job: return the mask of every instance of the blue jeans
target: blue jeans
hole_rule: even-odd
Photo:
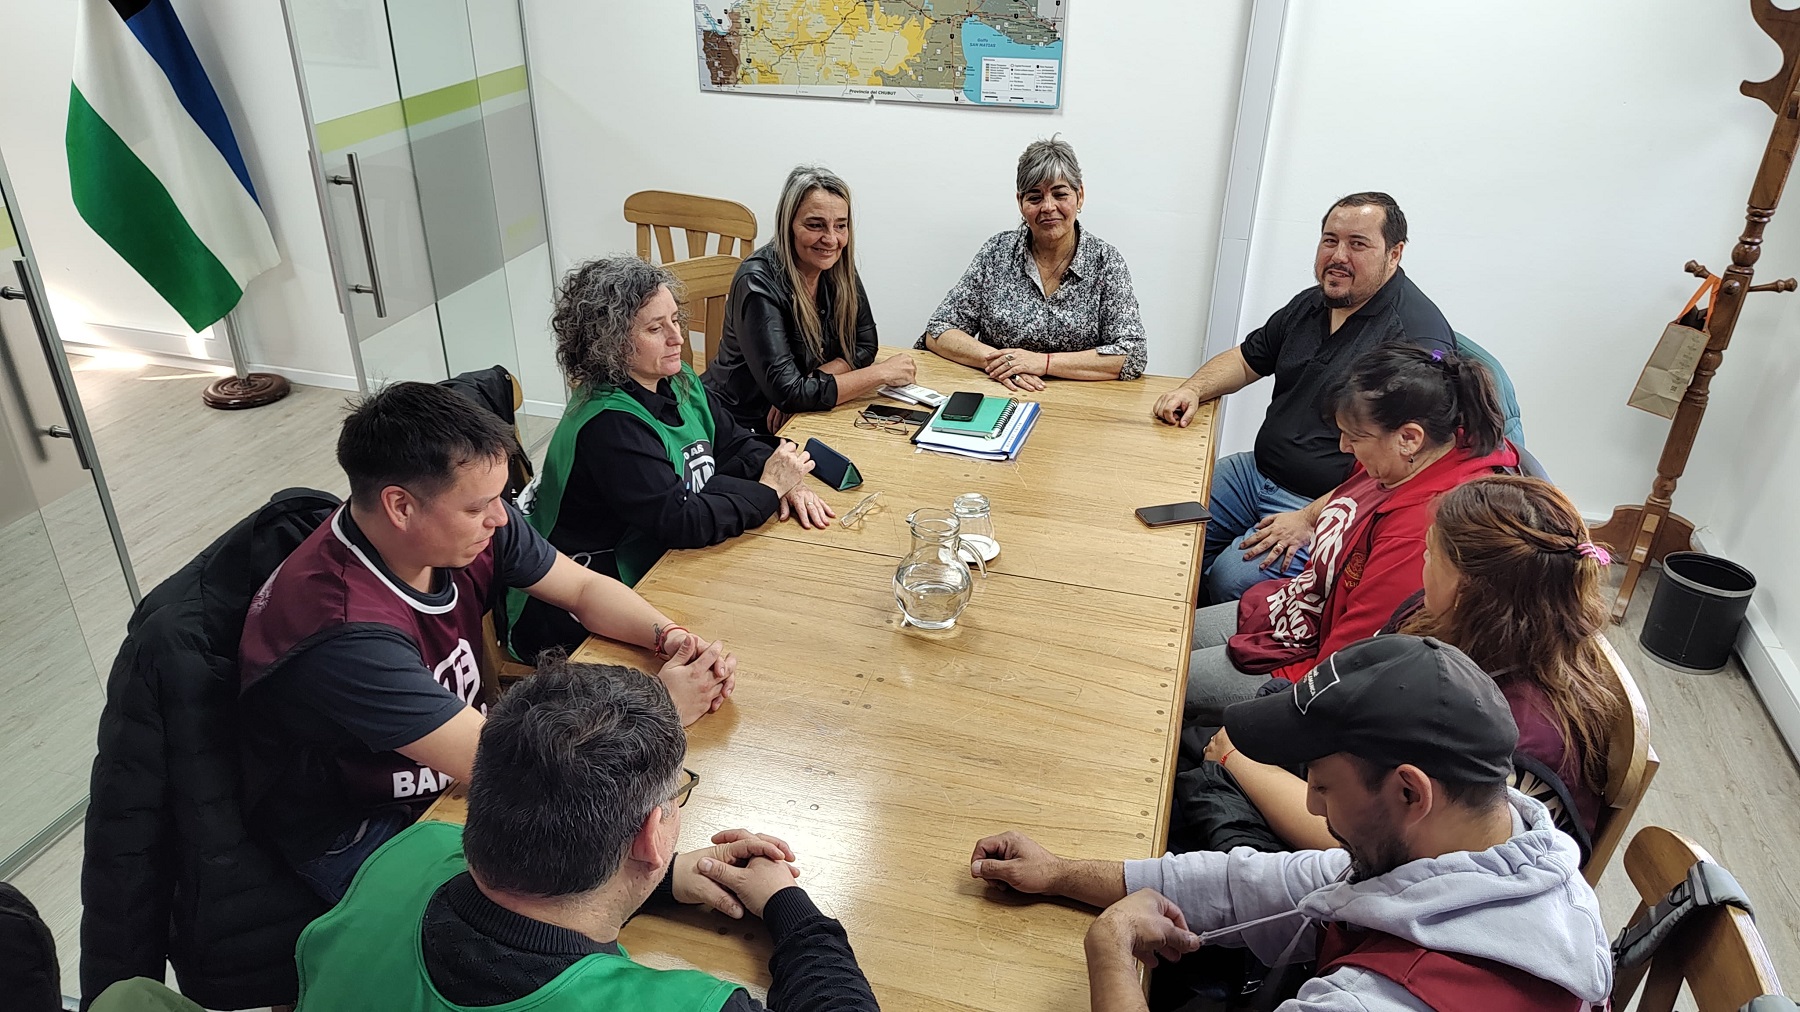
[[[297,873],[318,895],[333,904],[342,899],[365,860],[378,848],[413,823],[415,816],[409,807],[396,805],[378,809],[366,819],[342,833],[324,854],[293,866]]]
[[[1207,599],[1213,603],[1236,601],[1254,584],[1281,576],[1297,576],[1310,554],[1306,548],[1298,552],[1285,571],[1277,572],[1262,567],[1273,560],[1267,554],[1246,562],[1237,546],[1262,518],[1281,512],[1297,510],[1313,501],[1286,489],[1260,474],[1256,467],[1253,453],[1243,451],[1216,462],[1211,485],[1209,507],[1212,517],[1206,528],[1202,583]]]

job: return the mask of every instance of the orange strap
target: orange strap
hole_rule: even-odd
[[[1707,297],[1709,293],[1716,293],[1721,283],[1721,278],[1713,276],[1705,279],[1683,309],[1676,315],[1675,320],[1679,321],[1695,308],[1703,297]],[[1709,323],[1716,300],[1709,298],[1703,328]]]

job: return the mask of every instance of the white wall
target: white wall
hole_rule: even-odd
[[[339,314],[307,152],[307,138],[278,3],[227,3],[216,0],[175,0],[175,7],[228,112],[282,256],[282,264],[249,284],[239,315],[248,358],[302,382],[354,387],[354,369],[343,319]],[[189,329],[158,295],[81,220],[71,201],[63,136],[75,42],[76,2],[8,4],[0,47],[0,147],[19,196],[19,214],[29,233],[63,338],[83,343],[122,344],[229,360],[223,339],[188,341]]]
[[[909,345],[984,239],[1019,222],[1012,188],[1017,155],[1030,140],[1059,132],[1077,148],[1089,193],[1083,223],[1121,250],[1130,264],[1149,336],[1151,372],[1190,372],[1200,358],[1250,0],[1200,5],[1151,0],[1122,4],[1085,0],[1070,5],[1063,108],[1054,113],[934,107],[700,92],[691,5],[682,3],[593,3],[588,0],[524,0],[529,48],[542,135],[548,209],[559,272],[578,259],[635,249],[633,233],[621,216],[624,197],[640,189],[668,189],[736,199],[754,209],[766,241],[781,183],[795,163],[821,162],[845,177],[854,191],[859,264],[885,344]],[[1181,59],[1169,59],[1160,42],[1174,30],[1182,34]]]
[[[1641,502],[1648,493],[1668,423],[1624,404],[1656,338],[1696,285],[1680,268],[1690,258],[1722,271],[1743,224],[1744,203],[1774,117],[1766,105],[1738,94],[1739,82],[1773,76],[1782,58],[1742,3],[1697,5],[1677,0],[1616,0],[1587,4],[1532,0],[1489,6],[1421,0],[1368,0],[1355,4],[1291,0],[1241,330],[1247,332],[1307,284],[1319,218],[1334,197],[1359,189],[1387,189],[1408,212],[1412,238],[1403,265],[1455,325],[1501,358],[1518,389],[1528,444],[1587,515],[1605,517],[1616,504]],[[1758,573],[1758,608],[1783,643],[1800,646],[1800,546],[1789,519],[1800,485],[1800,416],[1794,392],[1800,376],[1800,295],[1752,295],[1712,390],[1711,408],[1674,507],[1702,527],[1710,545]],[[1763,281],[1800,273],[1800,207],[1790,206],[1770,227],[1756,276]],[[1266,405],[1266,383],[1228,407],[1226,449],[1246,448]]]
[[[1412,237],[1403,266],[1456,326],[1499,357],[1516,383],[1530,446],[1585,511],[1596,514],[1645,497],[1667,423],[1624,405],[1651,345],[1696,285],[1680,268],[1690,257],[1722,270],[1742,219],[1744,201],[1772,116],[1764,105],[1736,94],[1739,81],[1773,74],[1781,57],[1739,4],[1720,11],[1675,0],[1622,0],[1576,5],[1540,0],[1489,7],[1414,0],[1372,0],[1352,5],[1292,0],[1284,42],[1268,162],[1262,185],[1242,329],[1246,332],[1308,284],[1320,215],[1338,195],[1360,189],[1386,189],[1406,208]],[[1764,295],[1749,304],[1739,329],[1767,332],[1781,307]],[[1800,266],[1800,249],[1772,244],[1763,265],[1767,273]],[[1722,400],[1747,389],[1752,378],[1727,367],[1715,389]],[[1261,413],[1233,407],[1234,436]],[[1677,507],[1695,508],[1694,490],[1684,490]]]

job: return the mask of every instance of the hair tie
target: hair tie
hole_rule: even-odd
[[[1591,542],[1582,542],[1576,546],[1575,553],[1582,558],[1594,559],[1601,567],[1611,566],[1612,561],[1610,553],[1604,548]]]
[[[1441,349],[1433,349],[1430,354],[1431,359],[1432,361],[1441,363],[1444,359],[1444,351]]]

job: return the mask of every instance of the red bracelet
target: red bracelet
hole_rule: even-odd
[[[1230,757],[1235,754],[1238,749],[1234,747],[1226,752],[1218,761],[1222,767]]]
[[[666,642],[670,634],[676,630],[693,635],[686,628],[676,624],[671,624],[657,630],[653,647],[654,653],[661,658],[670,656],[665,650]]]
[[[1045,375],[1050,377],[1052,367],[1051,363],[1052,359],[1052,353],[1046,353],[1046,370]]]

